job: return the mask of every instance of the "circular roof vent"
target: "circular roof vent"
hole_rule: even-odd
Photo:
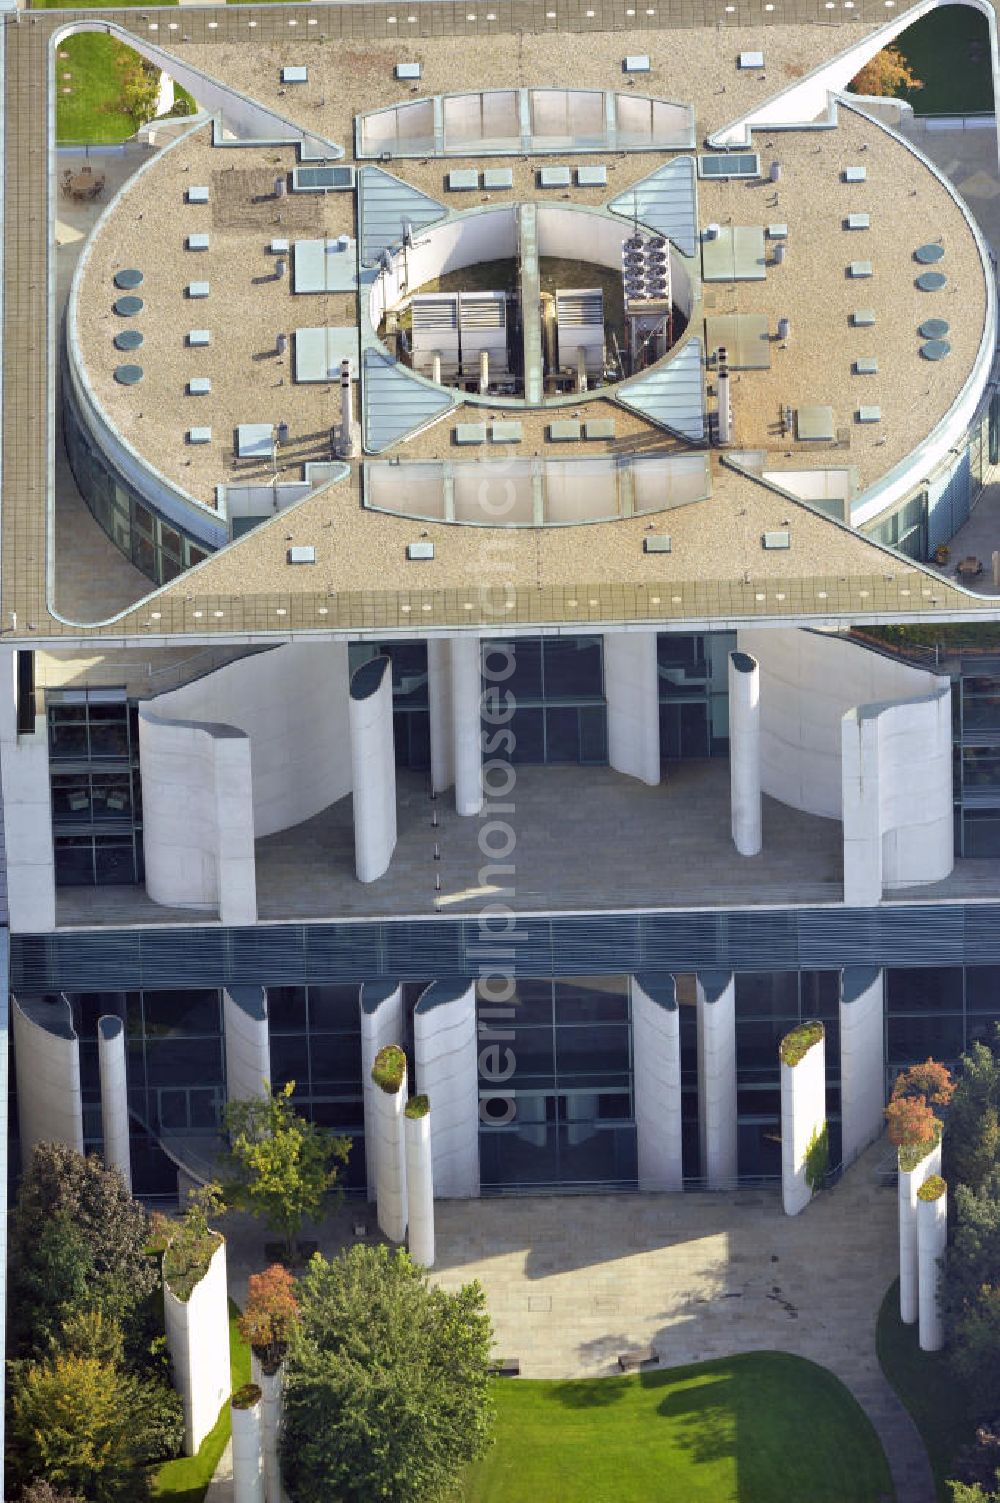
[[[947,320],[932,317],[921,324],[918,331],[922,338],[930,340],[939,340],[948,334],[950,326]]]
[[[936,243],[926,243],[917,248],[914,254],[914,259],[921,264],[934,264],[944,256],[944,247]]]
[[[950,353],[951,347],[948,341],[941,339],[928,340],[920,347],[920,355],[927,360],[936,361],[943,359]]]
[[[933,271],[922,273],[916,280],[916,286],[921,290],[926,292],[939,290],[947,284],[947,278],[945,274]]]
[[[115,286],[120,289],[133,289],[139,286],[143,281],[143,273],[136,268],[122,270],[115,274],[114,279]]]
[[[145,340],[143,335],[138,329],[125,329],[115,336],[113,342],[116,349],[123,351],[134,350],[141,346]]]
[[[143,367],[136,365],[124,364],[117,367],[114,372],[115,381],[125,386],[133,386],[143,379]]]
[[[114,312],[120,316],[127,317],[136,315],[143,309],[144,303],[140,297],[130,295],[119,298],[113,305]]]

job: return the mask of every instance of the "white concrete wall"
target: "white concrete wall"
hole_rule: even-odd
[[[762,846],[762,809],[760,719],[760,672],[756,660],[744,651],[729,654],[728,668],[732,839],[739,854],[750,857],[759,854]]]
[[[933,692],[941,683],[937,676],[892,660],[835,635],[790,628],[746,628],[738,632],[738,647],[758,660],[760,677],[761,776],[764,793],[791,807],[832,818],[843,817],[841,727],[843,716],[858,705],[911,699]]]
[[[262,1401],[258,1401],[247,1409],[231,1405],[232,1438],[233,1503],[265,1503],[264,1476],[262,1452],[261,1417]]]
[[[898,1175],[898,1217],[900,1273],[900,1319],[905,1324],[915,1324],[918,1319],[918,1276],[917,1191],[926,1178],[933,1174],[939,1174],[941,1167],[941,1147],[938,1143],[913,1170],[905,1171],[900,1169]]]
[[[807,1179],[807,1154],[810,1143],[826,1128],[825,1037],[821,1037],[794,1067],[780,1062],[782,1178],[782,1203],[786,1215],[798,1215],[808,1204],[814,1192]]]
[[[429,1111],[422,1117],[404,1116],[404,1125],[408,1226],[408,1248],[412,1259],[426,1267],[432,1267],[435,1259],[434,1188],[432,1154],[432,1119]]]
[[[414,1013],[415,1068],[417,1091],[430,1097],[433,1114],[432,1149],[434,1189],[437,1198],[476,1198],[480,1191],[479,1162],[478,1057],[474,983],[459,991],[452,983],[435,983],[422,994]]]
[[[388,1092],[378,1085],[374,1087],[376,1196],[378,1225],[387,1239],[396,1243],[404,1242],[408,1219],[404,1111],[407,1098],[407,1075],[404,1068],[402,1083],[396,1091]]]
[[[348,711],[348,644],[295,642],[242,658],[150,702],[150,709],[169,718],[224,723],[241,729],[250,739],[252,772],[253,834],[258,839],[304,821],[351,792],[351,762]]]
[[[281,1366],[276,1373],[270,1374],[264,1371],[255,1353],[251,1349],[251,1378],[261,1389],[261,1443],[263,1466],[265,1503],[284,1503],[285,1494],[282,1487],[280,1463],[280,1438],[283,1413],[284,1379],[284,1370]]]
[[[225,1045],[227,1101],[258,1099],[267,1096],[271,1076],[266,992],[259,986],[236,986],[223,991],[223,1013]]]
[[[389,867],[397,838],[396,788],[391,666],[388,657],[378,657],[361,666],[352,677],[349,706],[356,874],[361,882],[372,882],[382,876]],[[378,686],[368,693],[368,686],[378,672]]]
[[[657,664],[656,633],[652,631],[632,632],[604,632],[604,678],[608,717],[608,755],[611,768],[654,786],[660,782],[659,683]]]
[[[186,1303],[177,1299],[168,1285],[164,1284],[164,1309],[167,1346],[172,1365],[173,1381],[182,1403],[185,1425],[184,1454],[195,1455],[206,1434],[214,1427],[222,1405],[228,1401],[231,1390],[228,1313],[228,1297],[225,1242],[221,1240],[205,1275],[195,1287]]]
[[[675,1191],[683,1188],[679,1010],[676,1001],[676,988],[672,977],[631,976],[630,981],[634,1070],[634,1103],[637,1138],[638,1182],[640,1191]]]
[[[839,1012],[842,1139],[842,1161],[848,1164],[869,1144],[881,1135],[885,1125],[884,977],[881,969],[869,967],[849,967],[841,972]]]
[[[450,642],[453,729],[454,734],[453,755],[456,811],[461,815],[478,815],[483,805],[481,713],[482,691],[481,644],[477,635],[454,636]]]
[[[372,1079],[372,1068],[380,1050],[404,1037],[402,986],[370,981],[361,987],[359,998],[367,1190],[367,1198],[371,1202],[376,1199],[377,1177],[376,1167],[377,1147],[376,1104],[375,1095],[378,1089]]]
[[[143,837],[147,894],[159,904],[218,912],[222,924],[253,925],[257,919],[254,841],[249,740],[244,733],[227,725],[164,720],[141,706],[138,716],[143,793]]]
[[[710,1189],[723,1189],[733,1185],[737,1176],[737,1115],[735,993],[734,979],[731,973],[708,972],[697,975],[697,1042],[699,1133],[702,1175]]]
[[[929,1201],[918,1198],[917,1209],[918,1276],[918,1339],[920,1348],[925,1351],[938,1351],[944,1346],[944,1331],[940,1300],[940,1290],[942,1279],[942,1260],[946,1257],[947,1237],[947,1188],[937,1198]]]
[[[451,673],[451,643],[447,637],[428,638],[427,643],[431,781],[433,791],[439,793],[452,786],[455,780],[454,736]]]
[[[938,686],[928,697],[892,705],[866,705],[845,714],[842,724],[842,761],[844,812],[844,900],[851,905],[877,904],[886,890],[940,881],[952,871],[954,861],[951,700],[950,683],[938,679]]]
[[[121,1017],[107,1014],[98,1020],[98,1052],[104,1160],[109,1167],[118,1168],[130,1192],[132,1187],[131,1174],[129,1116],[128,1111],[125,1030]]]
[[[83,1153],[82,1103],[79,1041],[73,1028],[69,1003],[61,997],[57,1002],[26,1001],[22,1004],[11,997],[11,1016],[15,1056],[19,1132],[22,1168],[27,1170],[35,1147],[41,1142],[56,1142]]]
[[[17,735],[16,651],[8,648],[0,652],[0,789],[2,793],[10,932],[46,932],[55,928],[55,879],[50,794],[48,740],[45,714],[36,715],[34,733]]]

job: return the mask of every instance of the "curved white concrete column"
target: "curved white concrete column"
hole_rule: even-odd
[[[400,1086],[395,1090],[387,1090],[374,1082],[376,1149],[376,1196],[378,1224],[384,1235],[392,1242],[401,1243],[405,1239],[408,1218],[404,1114],[407,1098],[407,1073],[404,1065]]]
[[[439,793],[452,786],[455,780],[455,742],[451,672],[451,643],[447,637],[427,638],[428,688],[431,787],[434,792]]]
[[[760,674],[756,659],[744,652],[732,652],[729,656],[729,693],[731,816],[732,839],[740,855],[751,856],[759,854],[762,844],[762,802],[760,738]]]
[[[115,1015],[106,1015],[98,1019],[98,1051],[104,1159],[109,1167],[118,1168],[130,1192],[132,1187],[131,1175],[129,1118],[128,1113],[125,1030],[122,1019]]]
[[[265,1503],[261,1426],[261,1400],[247,1407],[239,1407],[234,1402],[230,1404],[232,1441],[233,1503]]]
[[[734,978],[731,972],[713,971],[697,973],[697,1041],[699,1132],[702,1175],[709,1189],[723,1189],[734,1185],[738,1173],[737,1134],[735,993]]]
[[[276,1373],[265,1372],[255,1352],[251,1349],[251,1379],[261,1388],[261,1445],[265,1503],[284,1503],[280,1464],[280,1438],[283,1413],[284,1379],[284,1370],[281,1366]]]
[[[433,1104],[432,1156],[434,1189],[439,1198],[473,1198],[480,1194],[478,1083],[478,1049],[474,983],[438,981],[427,988],[421,996],[414,1011],[415,1074],[418,1092],[428,1096]]]
[[[19,1130],[22,1167],[27,1170],[35,1147],[42,1142],[57,1142],[83,1153],[83,1129],[79,1042],[73,1026],[71,1009],[67,1000],[19,999],[11,997],[11,1008],[16,1074]]]
[[[375,1093],[377,1089],[372,1078],[372,1071],[378,1051],[404,1037],[402,987],[396,982],[366,982],[361,986],[359,996],[367,1193],[368,1201],[376,1200],[378,1135],[375,1116],[376,1108]]]
[[[186,1454],[194,1456],[205,1436],[215,1426],[221,1406],[228,1400],[231,1390],[226,1259],[225,1243],[221,1239],[205,1273],[185,1303],[178,1299],[168,1285],[164,1282],[164,1309],[167,1346],[172,1365],[174,1385],[182,1402],[185,1429],[184,1448]]]
[[[482,690],[481,645],[478,636],[464,635],[451,638],[450,646],[453,726],[454,732],[454,774],[456,810],[461,815],[476,815],[481,812],[483,801],[482,774]]]
[[[839,1008],[842,1141],[841,1160],[847,1165],[883,1131],[885,1123],[884,979],[882,970],[876,967],[855,966],[841,970]]]
[[[808,1204],[814,1192],[807,1178],[809,1146],[826,1131],[825,1031],[807,1050],[797,1064],[788,1064],[782,1056],[780,1063],[782,1178],[782,1203],[786,1215],[798,1215]],[[782,1042],[782,1054],[787,1042],[798,1030],[793,1030]]]
[[[388,869],[396,843],[397,829],[395,755],[393,733],[391,664],[388,657],[380,655],[363,664],[351,677],[349,708],[353,786],[353,813],[357,878],[364,883],[375,881]]]
[[[918,1197],[917,1214],[919,1331],[918,1338],[920,1348],[925,1351],[938,1351],[944,1346],[943,1320],[940,1305],[940,1289],[942,1278],[942,1261],[946,1255],[947,1237],[947,1186],[942,1179],[936,1177],[932,1184],[926,1181]],[[924,1191],[936,1191],[932,1198],[925,1198]]]
[[[45,713],[36,715],[33,734],[17,733],[17,652],[7,648],[0,653],[0,789],[2,793],[9,921],[11,933],[53,931],[56,923],[55,876],[50,793],[48,737]]]
[[[404,1117],[408,1227],[408,1248],[412,1259],[426,1267],[432,1267],[435,1257],[434,1192],[432,1153],[432,1123],[429,1107],[418,1113],[419,1106],[426,1100],[418,1096],[411,1099]]]
[[[233,985],[223,990],[223,1012],[225,1044],[227,1101],[258,1099],[267,1095],[271,1078],[267,1003],[264,987],[257,985]]]
[[[634,1101],[637,1141],[638,1185],[641,1192],[675,1191],[683,1188],[679,1010],[674,979],[671,975],[641,974],[630,977],[634,1072]]]
[[[608,757],[610,766],[620,772],[637,778],[649,785],[658,785],[661,779],[659,720],[659,684],[655,631],[604,632],[603,640],[605,696],[607,703]]]
[[[143,791],[143,838],[147,895],[159,904],[217,911],[224,925],[253,925],[257,920],[254,839],[249,738],[240,729],[217,723],[168,720],[141,706],[138,718]]]
[[[918,1281],[917,1192],[928,1176],[941,1174],[941,1147],[939,1143],[911,1170],[898,1169],[898,1218],[900,1274],[900,1319],[905,1324],[915,1324],[918,1319]]]

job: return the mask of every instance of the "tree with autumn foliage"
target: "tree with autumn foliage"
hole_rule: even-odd
[[[885,1111],[890,1142],[900,1150],[930,1149],[940,1136],[941,1128],[940,1118],[933,1108],[947,1106],[954,1091],[954,1083],[947,1067],[929,1058],[900,1072],[894,1085],[890,1102]]]
[[[890,45],[880,51],[863,66],[848,85],[849,90],[856,94],[873,97],[894,97],[919,90],[923,87],[923,82],[913,73],[907,60],[896,46]]]
[[[269,1374],[276,1372],[284,1357],[290,1337],[298,1322],[299,1306],[295,1293],[295,1280],[287,1268],[280,1264],[274,1264],[261,1273],[249,1276],[247,1304],[239,1322],[240,1335],[253,1349],[264,1371]]]

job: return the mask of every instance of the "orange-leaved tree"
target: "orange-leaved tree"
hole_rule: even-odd
[[[912,71],[907,60],[896,46],[889,45],[863,65],[848,86],[852,92],[862,95],[881,97],[894,97],[902,93],[915,91],[923,88],[923,83]]]

